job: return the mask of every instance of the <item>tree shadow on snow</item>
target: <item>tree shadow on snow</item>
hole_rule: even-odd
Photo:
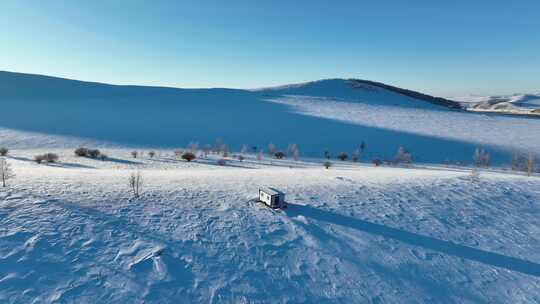
[[[292,216],[301,215],[316,220],[346,227],[400,241],[410,245],[417,246],[449,255],[493,266],[499,267],[529,275],[540,277],[540,264],[521,259],[490,252],[426,236],[366,221],[348,216],[342,215],[308,206],[293,204],[288,204],[287,215]]]

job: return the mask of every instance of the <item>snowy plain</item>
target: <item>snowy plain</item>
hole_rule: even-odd
[[[216,303],[361,303],[531,303],[540,301],[540,178],[493,172],[482,172],[479,181],[472,181],[467,169],[373,167],[367,164],[337,163],[327,171],[319,162],[264,159],[260,162],[250,155],[244,161],[230,160],[227,166],[216,166],[216,155],[190,163],[176,159],[171,150],[160,150],[155,157],[130,158],[128,149],[107,149],[110,160],[104,161],[75,157],[72,150],[55,150],[63,160],[59,164],[39,165],[30,160],[37,150],[13,150],[9,159],[17,175],[8,188],[0,190],[0,301],[7,303],[166,303],[189,302]],[[281,213],[248,201],[256,197],[260,185],[272,185],[286,192],[289,207]],[[137,169],[145,179],[143,195],[136,200],[130,194],[126,178]]]

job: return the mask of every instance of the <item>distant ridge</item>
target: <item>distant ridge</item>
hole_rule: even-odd
[[[463,109],[459,102],[439,97],[436,97],[415,91],[410,90],[397,87],[378,82],[366,80],[354,79],[349,79],[353,84],[353,86],[361,84],[365,84],[378,87],[413,98],[426,101],[435,104],[448,107],[454,109]]]

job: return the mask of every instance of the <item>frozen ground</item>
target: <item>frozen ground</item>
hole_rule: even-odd
[[[540,179],[494,172],[481,174],[479,181],[471,181],[468,171],[459,169],[379,168],[348,163],[337,164],[329,170],[323,169],[319,162],[304,162],[264,160],[261,164],[250,157],[243,162],[231,161],[224,167],[215,165],[215,158],[186,163],[173,159],[171,150],[160,150],[156,159],[128,157],[130,150],[105,149],[112,160],[101,161],[72,157],[72,150],[57,150],[63,162],[55,165],[37,165],[29,160],[41,150],[12,150],[10,160],[17,175],[8,188],[0,190],[0,303],[11,303],[360,303],[534,303],[540,301]],[[263,184],[285,190],[290,207],[285,212],[274,212],[257,204],[247,203]],[[138,199],[132,199],[128,191],[127,176],[137,168],[145,178],[144,194]]]

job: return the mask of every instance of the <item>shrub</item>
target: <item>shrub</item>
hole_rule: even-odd
[[[194,153],[190,152],[187,152],[182,155],[182,159],[186,160],[186,161],[190,162],[196,158],[196,155]]]
[[[8,154],[9,150],[7,148],[3,147],[1,148],[0,149],[0,156],[6,156]]]
[[[381,161],[380,159],[376,158],[372,160],[372,162],[376,167],[380,166],[382,162]]]
[[[279,151],[274,154],[274,155],[276,158],[277,159],[283,159],[285,157],[285,153],[281,151]]]
[[[332,165],[333,164],[329,161],[325,161],[323,164],[326,169],[329,169]]]
[[[240,155],[238,156],[238,160],[242,162],[245,158],[244,156]]]
[[[93,158],[93,159],[98,158],[101,154],[101,152],[97,149],[90,149],[83,147],[79,147],[81,148],[77,148],[74,152],[76,156],[82,157],[86,157]]]
[[[103,161],[104,161],[109,157],[105,154],[101,153],[99,156],[99,159]]]
[[[133,151],[132,150],[131,155],[133,158],[137,158],[138,154],[138,152],[137,151]]]
[[[217,164],[221,166],[225,166],[227,164],[227,160],[222,158],[223,159],[219,159],[217,162]]]
[[[82,157],[86,157],[88,154],[88,149],[83,147],[78,147],[80,148],[77,148],[74,152],[76,156]]]
[[[41,164],[45,159],[44,155],[37,155],[34,157],[34,161],[39,164]]]
[[[94,159],[98,157],[101,153],[98,149],[89,149],[87,152],[87,157]]]
[[[341,152],[343,153],[339,153],[337,156],[338,159],[342,161],[344,161],[348,159],[348,157],[347,153]]]
[[[45,156],[45,159],[47,163],[54,163],[58,161],[59,157],[57,154],[51,153],[47,153],[43,156]]]
[[[149,151],[151,152],[148,152],[149,157],[152,158],[155,156],[155,152],[153,151]]]
[[[59,158],[57,154],[51,153],[45,153],[47,154],[38,155],[34,157],[34,160],[39,164],[44,162],[47,163],[53,163],[57,162]]]

